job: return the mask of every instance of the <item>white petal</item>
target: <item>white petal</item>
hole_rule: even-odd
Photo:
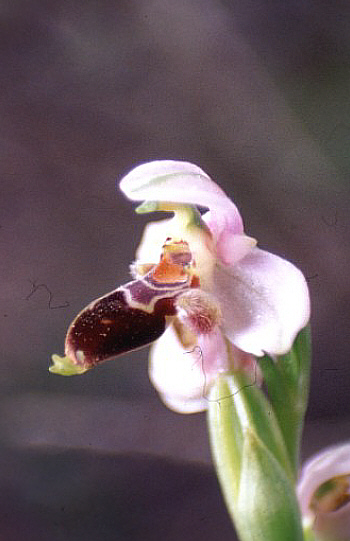
[[[331,447],[324,450],[307,461],[303,467],[297,490],[300,505],[303,514],[307,515],[309,511],[309,507],[312,498],[317,489],[325,482],[335,477],[350,475],[350,442],[342,445]],[[350,508],[348,512],[350,516]]]
[[[161,160],[141,164],[129,172],[120,182],[120,188],[129,199],[136,201],[151,201],[190,204],[227,211],[241,217],[236,207],[219,186],[215,184],[203,170],[196,165],[183,161]]]
[[[218,372],[229,370],[229,362],[225,342],[219,329],[210,335],[202,336],[198,338],[198,345],[187,350],[183,348],[172,326],[169,326],[160,339],[152,346],[150,354],[150,379],[160,394],[164,402],[169,408],[181,413],[192,413],[205,410],[208,404],[206,396],[210,385]]]
[[[304,276],[296,267],[286,260],[254,247],[251,252],[234,266],[217,266],[215,276],[213,293],[218,299],[221,305],[224,331],[232,342],[242,350],[255,355],[260,356],[266,352],[273,355],[282,354],[290,350],[297,334],[308,322],[310,313],[310,306],[308,290]]]

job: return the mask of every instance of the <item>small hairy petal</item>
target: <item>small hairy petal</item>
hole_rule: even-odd
[[[129,199],[136,201],[152,201],[196,205],[228,212],[239,223],[241,219],[237,208],[218,185],[214,183],[206,173],[199,167],[189,162],[168,160],[160,160],[141,164],[129,172],[120,182],[120,188]]]
[[[261,357],[265,352],[274,355],[283,354],[290,350],[297,334],[308,322],[310,314],[310,306],[308,290],[304,276],[296,267],[286,260],[254,247],[249,254],[233,266],[226,266],[218,265],[215,272],[213,294],[220,301],[223,317],[223,329],[228,338],[239,348],[244,351]]]
[[[209,388],[218,373],[230,369],[230,363],[225,342],[220,330],[217,326],[212,333],[199,336],[196,343],[187,349],[184,348],[172,325],[167,329],[161,338],[152,346],[150,354],[150,378],[165,404],[171,409],[180,413],[192,413],[206,410],[208,403],[206,396]]]
[[[182,323],[186,325],[197,335],[204,334],[208,334],[212,332],[216,325],[220,325],[222,317],[220,307],[213,296],[199,289],[190,289],[178,296],[175,302],[175,306],[177,310],[177,316]]]

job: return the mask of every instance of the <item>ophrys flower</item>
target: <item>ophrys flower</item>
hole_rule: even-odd
[[[146,228],[132,268],[134,280],[88,305],[74,320],[67,333],[65,358],[54,356],[51,371],[65,374],[80,373],[111,357],[153,342],[150,355],[150,377],[166,404],[176,411],[185,412],[199,411],[206,408],[208,391],[217,374],[240,367],[253,371],[255,357],[268,353],[273,356],[285,353],[290,349],[299,330],[307,324],[309,317],[309,297],[306,282],[301,272],[286,260],[257,248],[255,240],[244,233],[243,222],[236,206],[202,169],[187,162],[166,160],[146,163],[135,168],[121,180],[120,187],[129,199],[143,202],[137,212],[164,211],[173,213],[174,217],[149,224]],[[197,207],[210,209],[201,216]]]

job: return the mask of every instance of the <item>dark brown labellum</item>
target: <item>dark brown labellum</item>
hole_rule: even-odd
[[[166,316],[175,315],[176,311],[174,304],[176,296],[190,287],[188,281],[183,283],[154,285],[150,275],[148,275],[142,279],[133,281],[88,305],[75,319],[68,330],[65,349],[67,354],[76,364],[86,368],[91,368],[102,361],[121,354],[141,347],[150,344],[162,335],[166,326]]]
[[[89,304],[76,318],[68,329],[65,347],[66,357],[53,356],[54,365],[49,369],[53,372],[68,375],[81,373],[105,360],[152,343],[163,334],[167,323],[166,317],[176,315],[175,299],[182,293],[192,287],[198,287],[199,282],[197,277],[189,270],[192,258],[187,242],[168,239],[164,245],[161,257],[158,265],[151,265],[149,271],[146,275],[128,283]]]

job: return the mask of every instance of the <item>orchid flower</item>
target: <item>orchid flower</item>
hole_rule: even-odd
[[[67,375],[81,373],[95,366],[100,362],[131,350],[153,343],[150,354],[150,377],[166,405],[177,412],[190,413],[207,409],[209,391],[218,374],[240,367],[254,375],[255,358],[267,354],[273,357],[289,352],[297,334],[308,322],[310,310],[307,284],[302,273],[292,263],[257,247],[256,240],[245,234],[242,219],[236,206],[202,169],[188,162],[165,160],[146,163],[135,168],[122,179],[119,187],[130,200],[142,202],[136,212],[162,211],[173,213],[173,217],[147,224],[136,254],[136,261],[131,268],[134,280],[89,304],[75,319],[68,330],[65,347],[65,357],[54,356],[51,371]],[[201,215],[197,207],[209,209]]]
[[[312,458],[304,465],[298,485],[298,496],[303,516],[304,523],[315,531],[318,539],[337,541],[350,541],[350,442],[335,447],[327,448]]]

